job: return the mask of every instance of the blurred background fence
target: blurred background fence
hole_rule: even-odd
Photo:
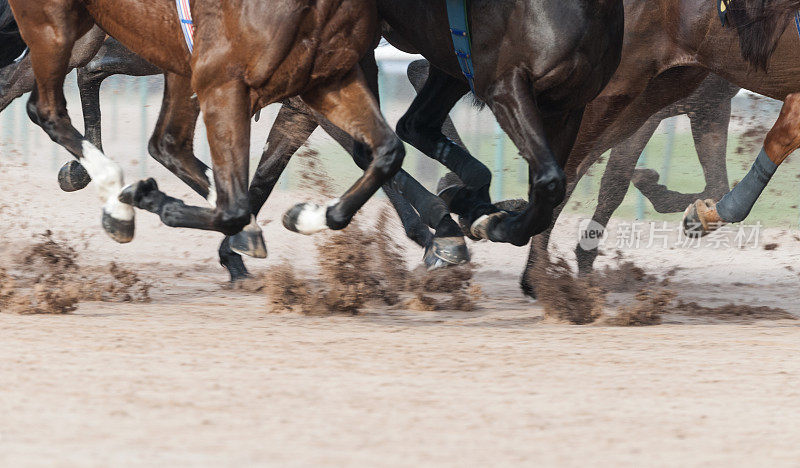
[[[104,82],[101,92],[104,146],[109,156],[122,163],[129,178],[147,176],[157,170],[158,163],[150,159],[147,153],[147,143],[159,112],[163,89],[161,76],[141,78],[115,75]],[[494,171],[493,199],[525,198],[527,190],[527,168],[512,142],[502,132],[490,111],[476,109],[468,99],[462,99],[450,114],[469,150]],[[661,181],[672,189],[687,192],[700,192],[705,185],[694,147],[687,117],[680,116],[663,122],[643,153],[638,164],[661,172]],[[18,158],[25,162],[38,165],[48,164],[54,172],[69,156],[28,120],[24,107],[27,96],[14,101],[0,116],[0,135],[5,158]],[[741,179],[758,151],[762,137],[747,145],[742,136],[747,129],[769,127],[777,115],[781,103],[742,92],[734,99],[729,141],[728,168],[731,183]],[[800,164],[791,158],[783,165],[751,216],[767,225],[793,227],[798,223],[800,197],[797,189]],[[389,48],[379,48],[381,103],[388,120],[393,126],[412,101],[414,92],[406,77],[406,66],[414,57],[398,53]],[[308,144],[320,153],[322,165],[330,175],[336,189],[342,189],[351,183],[360,172],[345,152],[322,131],[317,130]],[[579,185],[566,211],[589,216],[595,208],[600,178],[605,168],[605,156],[589,172]],[[409,146],[404,168],[432,190],[445,169]],[[628,219],[677,220],[679,215],[661,215],[632,187],[616,216]],[[251,136],[251,168],[255,167],[278,109],[277,104],[263,110],[261,120],[253,125]],[[79,129],[83,126],[75,78],[73,72],[67,79],[66,92],[73,121]],[[280,182],[279,189],[288,190],[297,186],[301,161],[295,157]],[[210,156],[201,120],[194,145],[197,156],[209,164]]]

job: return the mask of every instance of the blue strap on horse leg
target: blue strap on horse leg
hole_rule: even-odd
[[[462,72],[466,78],[473,93],[475,93],[474,78],[474,70],[471,52],[471,41],[468,18],[467,5],[467,0],[446,0],[447,12],[450,30],[457,59]]]
[[[739,222],[744,220],[776,171],[778,166],[767,157],[766,151],[762,148],[760,152],[749,171],[741,181],[716,204],[716,211],[724,222]]]

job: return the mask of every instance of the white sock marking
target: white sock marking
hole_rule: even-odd
[[[213,207],[216,208],[217,195],[217,191],[214,177],[212,168],[208,168],[206,172],[206,176],[209,181],[209,191],[208,195],[206,199],[209,204]]]
[[[303,209],[298,216],[296,226],[298,232],[308,235],[328,229],[326,216],[328,207],[332,206],[339,202],[338,198],[330,201],[324,205],[318,205],[314,203],[306,203]]]
[[[114,218],[123,221],[134,220],[134,211],[132,206],[119,202],[118,197],[124,185],[123,171],[120,166],[105,155],[91,143],[84,140],[82,145],[83,155],[80,161],[89,174],[97,189],[99,195],[104,204],[104,211]]]

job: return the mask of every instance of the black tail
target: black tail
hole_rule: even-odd
[[[5,67],[10,64],[25,51],[26,45],[22,39],[12,12],[7,0],[0,0],[0,68]]]

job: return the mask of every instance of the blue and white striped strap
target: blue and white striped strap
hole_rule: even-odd
[[[186,43],[190,53],[193,53],[193,42],[194,26],[192,18],[189,0],[175,0],[179,17],[181,29],[182,29]]]

